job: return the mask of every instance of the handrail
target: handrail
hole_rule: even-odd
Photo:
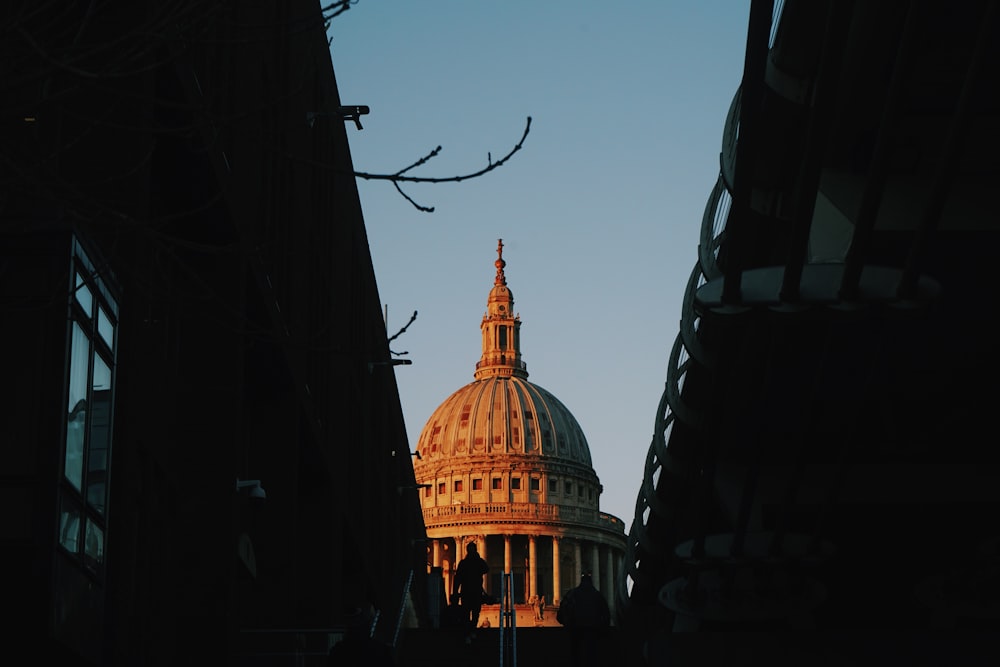
[[[395,647],[396,645],[402,622],[404,611],[406,607],[406,603],[413,577],[413,569],[410,569],[405,583],[403,587],[402,597],[399,608],[399,611],[391,645]]]
[[[505,572],[501,574],[500,629],[499,667],[516,667],[516,612],[512,598],[513,585],[511,572]],[[507,660],[508,656],[510,660],[508,664]]]

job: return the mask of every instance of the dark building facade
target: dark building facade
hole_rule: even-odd
[[[324,26],[344,3],[267,1],[250,3],[15,3],[0,13],[0,107],[0,305],[6,366],[1,480],[7,651],[70,664],[174,665],[194,657],[217,664],[259,664],[263,652],[321,660],[346,607],[372,605],[378,611],[377,636],[392,644],[399,628],[423,623],[425,533],[387,338],[346,136],[357,129],[339,99]]]
[[[617,609],[641,643],[682,631],[755,630],[914,630],[902,642],[915,660],[955,659],[924,650],[932,629],[986,630],[1000,628],[1000,477],[992,450],[998,367],[998,222],[996,198],[1000,63],[996,3],[752,1],[744,75],[721,133],[720,176],[707,204],[693,269],[633,521]],[[813,645],[799,662],[859,654],[853,641]],[[761,644],[762,653],[730,655],[727,664],[750,663],[775,649]]]

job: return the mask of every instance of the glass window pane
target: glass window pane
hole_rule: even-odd
[[[111,439],[111,370],[101,357],[95,353],[94,361],[92,403],[90,413],[90,433],[87,456],[88,465],[87,486],[87,500],[94,508],[103,514],[105,509],[107,486],[108,457]]]
[[[83,278],[80,274],[76,274],[76,288],[74,293],[77,301],[91,318],[93,315],[93,296],[90,290],[85,283]]]
[[[106,314],[103,308],[99,307],[98,310],[98,331],[101,337],[111,349],[114,349],[114,325],[111,321],[110,317]]]
[[[104,540],[104,534],[102,528],[92,521],[86,521],[86,537],[84,547],[84,551],[85,559],[89,565],[94,566],[100,565],[103,560]]]
[[[78,553],[80,541],[81,513],[78,507],[73,506],[70,502],[64,499],[61,510],[60,519],[59,540],[61,545],[66,549],[72,553]]]
[[[87,407],[89,340],[78,324],[73,322],[71,356],[69,365],[66,443],[64,470],[65,477],[80,491],[82,480],[84,443]]]

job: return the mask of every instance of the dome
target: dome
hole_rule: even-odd
[[[414,463],[417,476],[438,469],[446,459],[456,463],[480,458],[522,456],[536,461],[540,458],[558,460],[583,466],[576,474],[593,475],[591,455],[584,433],[569,409],[550,392],[527,380],[528,373],[520,352],[520,317],[513,312],[513,294],[507,285],[502,254],[503,245],[500,239],[497,246],[496,275],[487,299],[487,310],[482,319],[482,357],[476,365],[473,382],[459,389],[444,400],[427,421],[417,443],[420,458]]]
[[[429,466],[437,467],[444,459],[465,459],[503,455],[519,455],[560,459],[588,467],[592,465],[590,450],[580,425],[565,405],[549,391],[520,377],[494,377],[472,382],[456,391],[443,401],[427,421],[417,443],[417,450],[423,458],[415,463],[417,471]]]

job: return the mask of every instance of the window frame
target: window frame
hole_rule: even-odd
[[[110,519],[110,493],[119,325],[119,298],[113,276],[106,268],[98,269],[78,238],[73,238],[69,260],[64,385],[62,401],[64,416],[61,429],[60,474],[56,544],[59,551],[92,575],[103,580]]]

